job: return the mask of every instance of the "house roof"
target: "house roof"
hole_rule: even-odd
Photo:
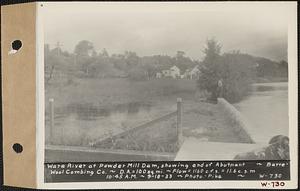
[[[159,72],[163,70],[168,70],[173,67],[175,66],[180,69],[180,73],[182,74],[186,72],[187,70],[191,70],[190,71],[196,66],[198,65],[196,64],[191,67],[185,64],[163,64],[165,65],[161,65],[157,66],[156,71],[157,72]]]
[[[163,64],[165,65],[161,65],[157,66],[157,70],[159,71],[171,69],[170,68],[174,65],[170,64]]]
[[[178,68],[180,71],[180,68],[175,65],[173,65],[170,69],[174,68]]]
[[[186,72],[184,73],[191,72],[197,68],[199,70],[200,70],[199,67],[199,65],[195,65],[195,66],[188,68],[184,71]]]
[[[201,70],[199,69],[199,65],[194,66],[191,70],[192,71],[198,69],[196,70]]]

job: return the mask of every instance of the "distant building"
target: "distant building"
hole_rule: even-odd
[[[191,79],[198,79],[200,75],[200,73],[201,73],[198,65],[195,66],[195,67],[187,69],[184,74],[184,78]]]
[[[157,72],[156,74],[156,78],[160,79],[161,77],[162,79],[162,73],[161,72]]]
[[[170,70],[170,76],[174,77],[172,78],[176,78],[180,77],[180,69],[176,66],[175,65],[171,67]]]
[[[162,73],[158,72],[156,77],[159,78],[157,77],[161,75],[158,74],[162,74],[161,78],[162,77],[170,77],[176,79],[176,78],[180,78],[180,69],[176,66],[174,65],[168,69],[164,69],[160,72]]]

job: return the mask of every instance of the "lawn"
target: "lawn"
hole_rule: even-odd
[[[117,78],[113,79],[75,79],[71,84],[64,83],[60,81],[49,86],[46,91],[46,101],[50,98],[54,98],[56,107],[61,107],[73,103],[86,103],[96,105],[103,107],[133,102],[148,102],[152,101],[154,102],[162,99],[166,99],[180,97],[194,96],[196,89],[196,82],[192,80],[180,79],[156,79],[145,81],[132,81],[125,78]]]

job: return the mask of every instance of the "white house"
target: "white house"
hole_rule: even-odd
[[[184,77],[188,79],[196,79],[198,78],[200,74],[200,70],[197,64],[195,67],[187,69],[185,72]]]
[[[200,70],[197,64],[190,72],[191,78],[192,79],[197,79],[198,78],[200,74]]]
[[[176,78],[180,77],[180,69],[176,66],[175,65],[171,67],[170,70],[170,76],[174,77],[172,78]]]
[[[171,77],[175,79],[175,78],[179,78],[180,76],[180,70],[177,66],[173,65],[175,66],[170,67],[170,69],[165,69],[161,71],[162,75],[165,77]]]

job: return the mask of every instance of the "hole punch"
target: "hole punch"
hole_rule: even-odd
[[[11,44],[11,51],[10,49],[9,54],[15,54],[16,53],[21,49],[22,45],[22,41],[20,40],[14,40]]]
[[[17,143],[15,143],[12,148],[13,148],[13,150],[17,153],[22,153],[23,149],[23,146],[21,144]]]

